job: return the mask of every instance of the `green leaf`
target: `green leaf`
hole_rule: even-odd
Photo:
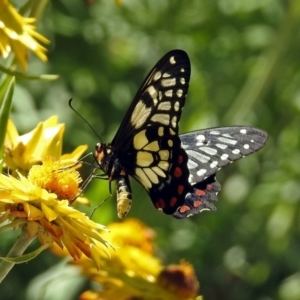
[[[0,65],[0,71],[9,75],[14,76],[20,79],[35,80],[39,80],[50,81],[55,80],[59,78],[59,75],[53,74],[34,75],[27,75],[13,70],[8,68],[6,68]]]
[[[17,257],[0,257],[0,259],[1,259],[7,262],[12,263],[19,264],[27,262],[33,259],[37,256],[43,251],[50,247],[50,244],[44,244],[34,251],[27,254],[22,255]]]

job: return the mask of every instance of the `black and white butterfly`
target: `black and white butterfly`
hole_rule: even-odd
[[[155,207],[177,218],[184,218],[198,213],[204,210],[216,210],[212,202],[217,199],[217,194],[221,188],[215,177],[216,172],[221,168],[234,161],[252,153],[263,147],[267,139],[267,134],[263,131],[255,128],[243,126],[214,128],[195,131],[180,135],[178,126],[188,90],[191,69],[188,56],[183,50],[173,50],[163,56],[150,72],[141,86],[131,104],[112,142],[108,144],[98,143],[94,154],[99,166],[110,181],[117,181],[117,199],[118,215],[121,219],[127,214],[131,206],[132,198],[129,176],[135,178],[147,191]]]

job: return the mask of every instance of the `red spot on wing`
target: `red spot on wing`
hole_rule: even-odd
[[[161,197],[159,200],[155,202],[155,207],[158,209],[164,209],[165,207],[165,202]]]
[[[184,190],[184,186],[183,185],[179,185],[177,189],[178,194],[181,195],[182,195],[182,194]]]
[[[207,183],[206,188],[208,191],[212,190],[212,185],[208,184]]]
[[[176,197],[172,197],[170,201],[170,206],[173,207],[175,206],[177,202],[177,198]]]
[[[196,208],[203,205],[203,202],[199,200],[193,202],[193,206]]]
[[[174,176],[177,177],[181,177],[182,176],[182,172],[181,168],[177,167],[176,167],[174,171]]]
[[[204,196],[206,194],[203,190],[197,189],[196,188],[195,193],[197,196]]]
[[[179,155],[178,158],[178,163],[181,164],[182,164],[184,160],[182,155]]]
[[[180,213],[185,213],[185,212],[190,210],[190,207],[189,207],[185,205],[184,205],[180,207],[179,210]]]

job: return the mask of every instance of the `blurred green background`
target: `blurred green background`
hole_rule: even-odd
[[[164,0],[124,0],[120,7],[107,0],[63,0],[50,2],[38,27],[40,32],[50,39],[49,61],[46,65],[31,56],[28,73],[33,74],[51,73],[60,75],[60,79],[53,82],[17,81],[12,118],[22,133],[32,129],[39,122],[54,114],[59,115],[59,120],[66,123],[64,152],[70,151],[80,144],[88,144],[91,152],[98,138],[68,106],[68,99],[73,98],[73,104],[91,124],[103,141],[109,142],[114,135],[132,99],[147,73],[162,56],[171,49],[183,49],[190,55],[192,71],[189,91],[180,126],[182,132],[209,127],[232,125],[250,125],[267,131],[269,135],[267,145],[259,152],[233,164],[220,171],[217,177],[222,186],[216,212],[206,212],[189,219],[177,220],[156,210],[144,190],[133,181],[133,206],[128,216],[141,219],[157,231],[157,253],[166,264],[177,263],[182,257],[194,265],[200,284],[200,292],[206,300],[254,300],[300,300],[300,72],[300,1],[258,0]],[[26,265],[17,265],[0,286],[1,299],[77,299],[77,294],[90,284],[78,276],[74,270],[67,268],[48,251]],[[93,219],[105,225],[117,220],[115,195],[96,211]],[[94,206],[109,195],[107,181],[94,180],[86,193]],[[7,234],[2,236],[1,255],[5,256],[14,239]]]

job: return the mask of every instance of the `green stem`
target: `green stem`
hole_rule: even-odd
[[[2,171],[2,167],[3,163],[2,161],[4,157],[4,145],[6,133],[7,125],[11,110],[12,105],[12,101],[14,89],[14,85],[15,81],[14,77],[10,77],[8,76],[6,80],[3,81],[3,85],[1,87],[0,96],[0,98],[3,91],[4,95],[2,104],[0,100],[0,174]]]
[[[16,257],[22,255],[24,252],[35,238],[35,236],[33,237],[29,237],[26,228],[24,226],[20,235],[11,249],[8,254],[7,257]],[[8,262],[3,260],[0,264],[0,284],[4,279],[13,267],[15,263]]]

